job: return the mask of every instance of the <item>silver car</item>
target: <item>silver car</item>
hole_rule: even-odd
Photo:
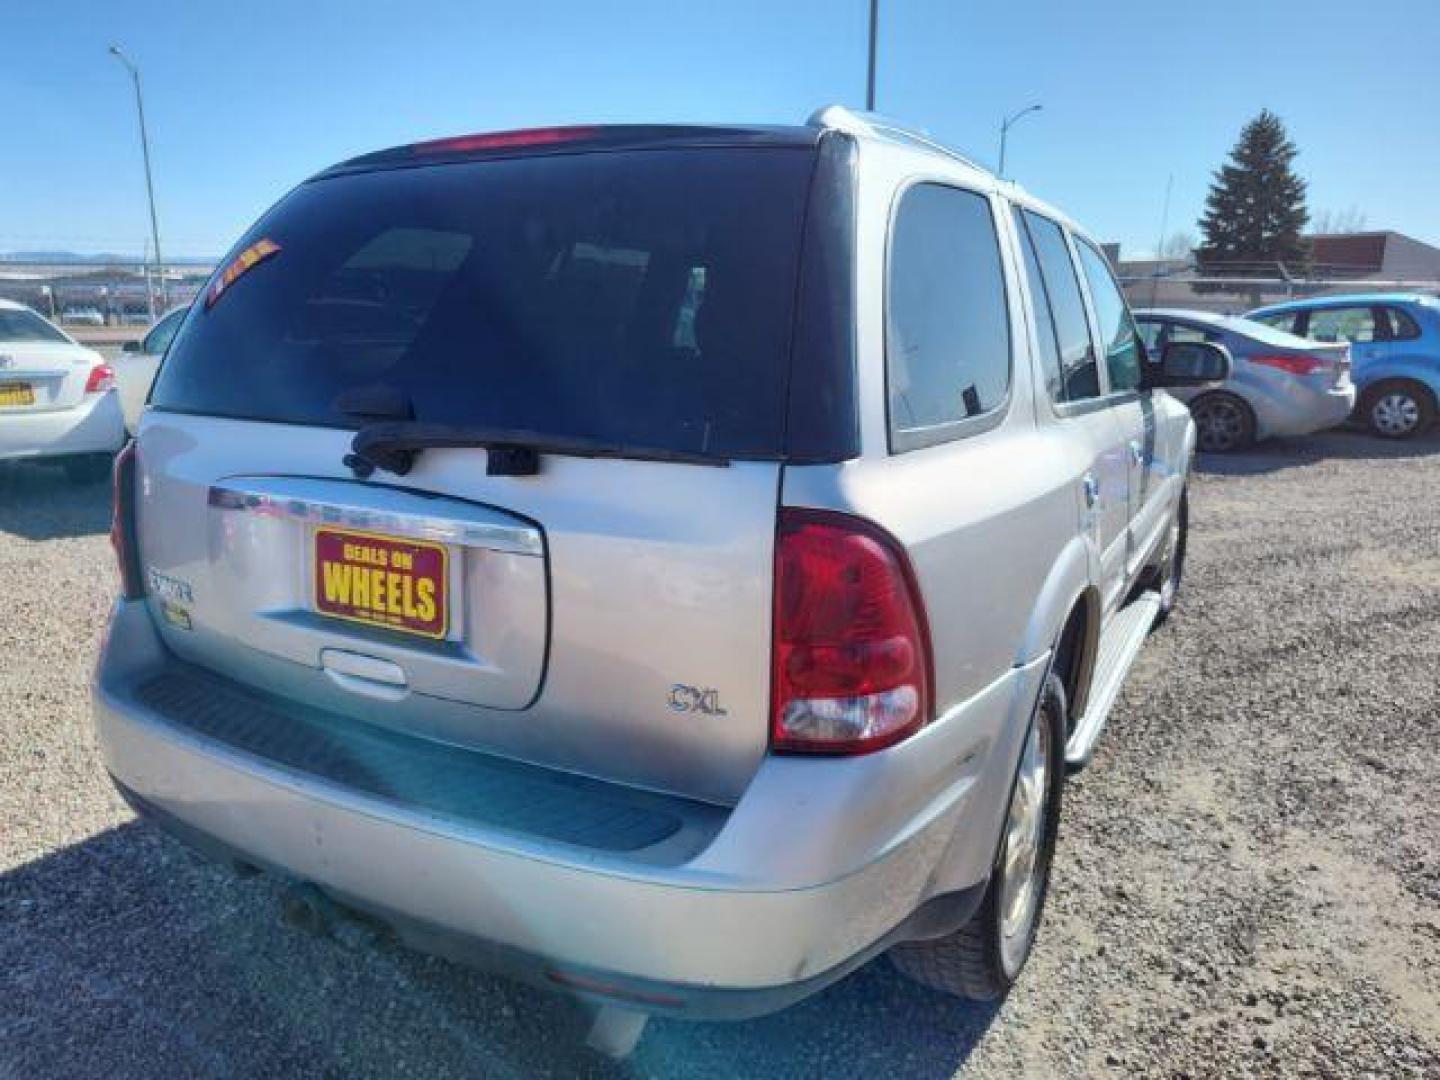
[[[1177,343],[1151,364],[1110,270],[1094,241],[1058,212],[914,133],[833,108],[801,127],[596,127],[477,135],[386,150],[333,167],[295,189],[240,241],[181,325],[117,475],[117,545],[123,580],[94,684],[96,717],[108,770],[136,811],[206,851],[290,882],[289,898],[318,926],[356,909],[386,922],[412,944],[592,999],[597,1046],[622,1053],[650,1014],[737,1018],[787,1006],[883,952],[927,985],[984,999],[1004,994],[1025,964],[1043,906],[1065,770],[1088,762],[1133,658],[1175,600],[1186,548],[1186,484],[1196,432],[1185,407],[1157,387],[1225,377],[1223,348]]]
[[[1312,341],[1250,319],[1187,310],[1143,309],[1135,313],[1148,348],[1155,352],[1171,342],[1205,341],[1224,345],[1233,357],[1233,372],[1221,387],[1178,389],[1176,395],[1188,403],[1197,424],[1199,449],[1209,452],[1233,452],[1270,437],[1305,435],[1342,424],[1353,411],[1356,393],[1351,377],[1349,344]]]

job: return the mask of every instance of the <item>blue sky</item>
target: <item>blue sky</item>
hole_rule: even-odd
[[[160,3],[153,0],[24,0],[4,14],[0,45],[0,98],[6,102],[0,150],[0,249],[140,250],[149,227],[129,80],[105,48],[118,41],[144,70],[162,236],[168,254],[217,254],[292,184],[331,162],[380,146],[469,131],[581,121],[799,121],[821,103],[863,104],[867,0],[722,0],[682,2],[379,0],[246,0]],[[1045,108],[1012,130],[1009,172],[1131,255],[1155,247],[1168,175],[1175,176],[1169,231],[1194,227],[1209,179],[1246,120],[1265,106],[1282,115],[1301,150],[1297,168],[1309,179],[1311,210],[1360,208],[1370,228],[1394,228],[1440,244],[1440,1],[1376,0],[1364,5],[1298,0],[1092,0],[882,0],[878,106],[987,163],[995,160],[1000,117],[1035,101]]]

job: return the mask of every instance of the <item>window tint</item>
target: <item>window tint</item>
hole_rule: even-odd
[[[337,408],[341,396],[354,388],[383,388],[408,399],[419,421],[516,429],[623,446],[734,457],[783,454],[790,343],[805,200],[816,157],[806,150],[718,148],[551,155],[340,174],[302,184],[241,241],[237,251],[268,238],[280,250],[239,275],[213,303],[182,322],[153,393],[155,408],[292,423],[356,428],[360,422]]]
[[[1111,392],[1137,389],[1140,384],[1140,349],[1139,336],[1128,307],[1104,256],[1086,241],[1078,240],[1077,247],[1090,289],[1105,353],[1105,359]]]
[[[0,342],[45,342],[68,343],[66,336],[38,315],[27,309],[0,309]]]
[[[1052,400],[1064,400],[1060,346],[1049,296],[1033,242],[1021,211],[1015,207],[1012,211],[1024,258],[1024,269],[1029,289],[1037,339],[1043,365],[1046,388]]]
[[[1063,232],[1055,222],[1027,210],[1023,214],[1034,246],[1049,302],[1060,353],[1061,371],[1061,393],[1055,400],[1070,402],[1097,397],[1100,393],[1098,371],[1077,274]]]
[[[997,235],[989,201],[980,195],[932,184],[913,187],[902,198],[893,227],[887,299],[887,371],[892,435],[925,432],[920,438],[900,441],[912,445],[935,441],[932,428],[988,413],[1003,403],[1010,380],[1010,337],[1004,280]]]
[[[161,356],[166,351],[186,313],[185,309],[179,309],[166,316],[151,330],[142,343],[142,352],[149,355]]]
[[[1419,326],[1409,314],[1402,309],[1390,307],[1383,307],[1376,309],[1379,313],[1383,330],[1388,331],[1388,337],[1394,340],[1412,340],[1421,336]]]
[[[1252,320],[1286,333],[1294,333],[1298,313],[1292,312],[1281,312],[1254,316],[1249,316]]]
[[[1217,342],[1221,341],[1221,335],[1214,331],[1180,323],[1171,322],[1169,326],[1169,332],[1166,339],[1169,342]]]
[[[1309,339],[1325,342],[1346,342],[1365,343],[1377,340],[1380,334],[1375,321],[1373,308],[1367,307],[1350,307],[1346,308],[1322,308],[1310,310],[1306,335]]]

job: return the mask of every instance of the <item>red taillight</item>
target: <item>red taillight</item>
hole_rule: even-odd
[[[450,154],[489,150],[527,147],[559,143],[584,139],[593,136],[597,130],[594,126],[568,126],[517,130],[452,137],[417,143],[410,146],[411,152],[418,154]]]
[[[114,371],[108,364],[102,363],[93,367],[87,378],[84,392],[87,394],[107,392],[115,388],[116,380]]]
[[[931,661],[923,614],[907,560],[895,540],[871,523],[842,514],[810,510],[782,509],[777,540],[774,608],[771,743],[778,752],[863,753],[893,744],[919,729],[929,718],[931,699]]]
[[[121,593],[124,599],[135,600],[142,599],[144,594],[136,541],[135,494],[137,463],[135,441],[127,442],[114,460],[112,478],[112,518],[110,538],[117,560],[121,579]]]
[[[1311,356],[1295,354],[1254,355],[1248,358],[1250,363],[1271,367],[1298,376],[1310,375],[1317,371],[1331,366],[1328,362]]]

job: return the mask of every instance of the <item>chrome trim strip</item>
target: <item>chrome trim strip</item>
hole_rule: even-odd
[[[544,556],[544,544],[540,529],[520,523],[502,512],[454,499],[421,495],[367,484],[362,489],[367,502],[373,500],[373,505],[360,505],[353,482],[281,477],[235,477],[210,486],[207,502],[211,508],[299,520],[310,524],[348,527],[461,546],[529,556]],[[444,502],[444,515],[436,513],[436,502]]]

